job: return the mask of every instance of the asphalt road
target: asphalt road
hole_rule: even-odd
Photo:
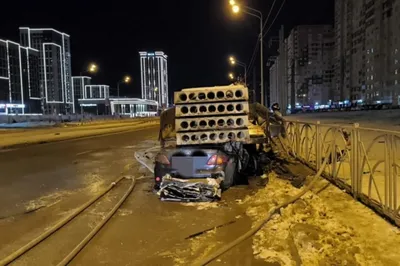
[[[0,217],[0,258],[9,254],[40,234],[101,190],[120,175],[126,165],[134,163],[133,154],[135,150],[146,147],[150,148],[156,144],[157,130],[151,129],[92,138],[32,146],[0,153]],[[188,206],[178,203],[162,203],[151,190],[152,184],[151,173],[136,163],[127,174],[137,177],[144,176],[137,184],[133,192],[117,213],[73,261],[70,265],[187,265],[199,256],[227,243],[251,228],[251,220],[244,215],[246,206],[240,205],[237,201],[256,191],[256,187],[246,186],[236,187],[224,193],[222,202],[217,205],[195,205]],[[129,181],[124,181],[80,217],[65,228],[16,261],[13,265],[55,265],[79,243],[116,203],[122,196],[129,185]],[[269,265],[254,259],[250,240],[223,255],[215,265]],[[215,239],[214,243],[204,243],[197,239],[184,239],[188,236],[212,227],[231,222],[234,222],[214,232]],[[189,241],[199,241],[197,251],[188,249]],[[36,211],[25,213],[28,208]]]
[[[0,152],[0,217],[5,217],[23,212],[32,200],[45,196],[58,194],[68,191],[95,185],[99,185],[106,181],[111,181],[123,168],[127,163],[132,163],[134,151],[133,147],[139,143],[156,137],[157,129],[148,129],[118,134],[108,135],[97,137],[29,146],[24,148]]]

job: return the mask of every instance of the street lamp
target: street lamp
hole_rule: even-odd
[[[89,64],[88,68],[80,72],[80,76],[82,76],[83,73],[96,73],[98,70],[98,66],[94,63],[90,63],[92,64]]]
[[[229,77],[232,81],[234,78],[234,77],[233,73],[229,73]]]
[[[127,75],[128,76],[126,76],[121,80],[117,83],[117,96],[119,99],[120,95],[120,91],[119,86],[121,83],[125,83],[127,84],[131,81],[131,77]]]
[[[257,18],[260,20],[260,36],[259,34],[260,42],[260,63],[261,71],[260,69],[261,75],[261,104],[264,105],[264,68],[263,61],[264,63],[263,56],[263,16],[261,11],[251,8],[247,6],[241,6],[242,8],[242,12]],[[231,3],[233,13],[238,13],[241,9],[233,0],[229,2]]]
[[[231,56],[230,58],[229,56],[229,60],[232,65],[236,65],[236,64],[243,67],[244,69],[244,81],[247,87],[247,65],[244,63],[240,61],[235,59],[235,58]]]

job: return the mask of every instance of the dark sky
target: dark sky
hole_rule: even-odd
[[[171,91],[189,87],[224,84],[228,83],[227,74],[231,69],[227,62],[227,57],[232,54],[242,61],[249,63],[256,41],[259,28],[257,19],[243,14],[238,16],[232,14],[227,0],[162,0],[102,1],[82,0],[54,1],[16,0],[3,2],[0,20],[0,38],[19,41],[18,28],[22,26],[37,27],[50,27],[67,33],[71,36],[72,56],[72,72],[75,76],[92,60],[100,66],[100,70],[93,80],[94,84],[105,83],[115,88],[118,80],[125,74],[130,74],[134,80],[131,85],[121,87],[121,95],[132,96],[140,96],[140,72],[138,51],[143,50],[163,50],[169,57],[169,86]],[[284,7],[265,40],[276,34],[280,25],[284,24],[288,31],[295,25],[333,23],[333,0],[286,0]],[[241,1],[237,0],[262,11],[266,18],[273,0],[253,0]],[[271,22],[283,0],[277,0],[269,22]]]

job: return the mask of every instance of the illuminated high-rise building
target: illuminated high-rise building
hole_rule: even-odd
[[[72,85],[71,72],[70,36],[69,35],[50,28],[36,28],[20,27],[20,37],[21,45],[39,50],[40,54],[39,67],[40,65],[40,82],[41,96],[44,112],[48,114],[69,113],[74,113],[75,109],[74,94]]]
[[[39,56],[39,51],[32,48],[22,46],[16,42],[0,39],[0,114],[8,114],[41,113],[40,95],[38,66]]]
[[[168,105],[168,82],[167,59],[167,55],[163,52],[157,51],[155,52],[139,52],[140,56],[141,76],[141,91],[143,99],[154,100],[158,102],[159,108],[166,108]]]

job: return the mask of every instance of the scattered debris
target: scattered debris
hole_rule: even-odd
[[[157,193],[162,201],[187,202],[210,202],[222,199],[221,198],[221,189],[218,182],[213,179],[202,180],[197,182],[194,180],[186,180],[174,178],[167,174],[163,178],[160,186],[160,190]]]

